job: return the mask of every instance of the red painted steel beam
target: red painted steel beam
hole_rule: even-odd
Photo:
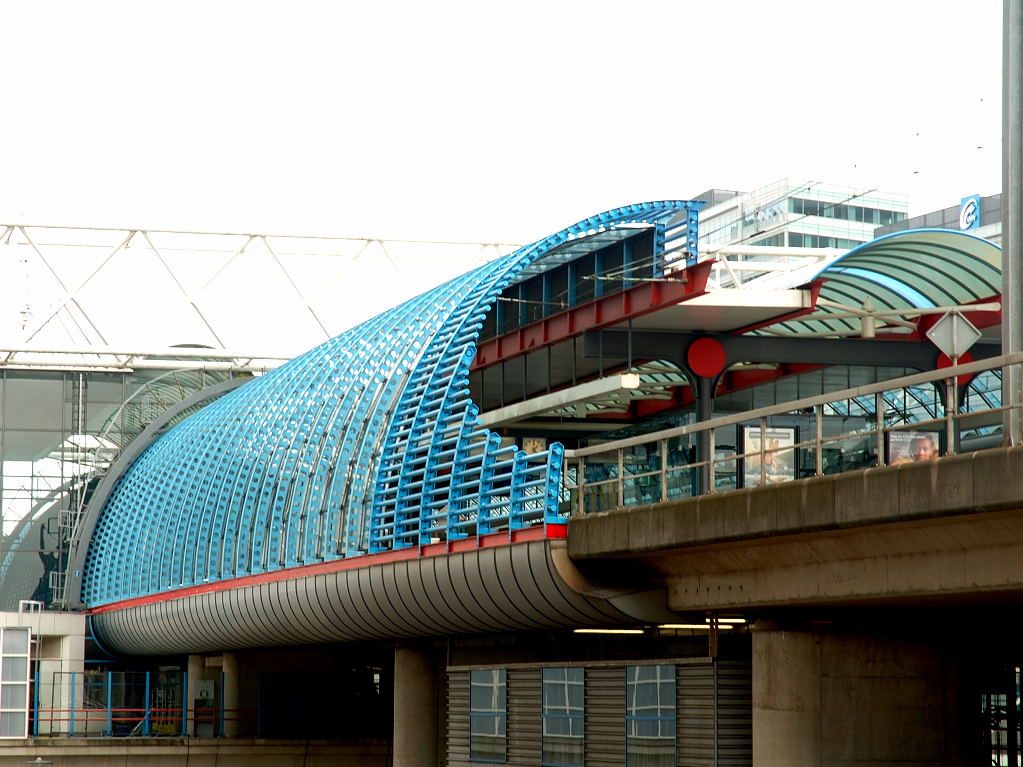
[[[685,281],[655,281],[643,282],[627,289],[569,309],[480,344],[471,370],[483,369],[519,355],[580,335],[585,331],[607,327],[689,300],[705,293],[708,279],[714,260],[707,260],[678,273]]]
[[[961,312],[963,316],[979,329],[983,329],[1001,324],[1002,318],[1001,310],[994,310],[970,311],[968,308]],[[941,319],[942,315],[921,315],[917,321],[917,329],[916,336],[921,340],[925,338],[927,332],[937,321]],[[963,306],[967,307],[973,304],[1001,303],[1001,295],[997,294],[988,298],[977,300]]]
[[[503,531],[419,547],[413,546],[401,549],[292,567],[169,590],[90,608],[88,614],[99,614],[204,594],[233,590],[266,583],[278,583],[394,562],[445,555],[478,549],[512,545],[531,541],[568,539],[567,524],[551,523],[509,531]]]

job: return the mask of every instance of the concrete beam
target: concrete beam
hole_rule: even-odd
[[[740,609],[807,605],[824,606],[894,602],[902,604],[926,603],[936,598],[970,600],[980,595],[1011,595],[1023,601],[1023,511],[990,513],[968,517],[935,519],[832,533],[821,533],[768,541],[762,540],[743,547],[734,544],[672,557],[661,557],[649,563],[653,568],[675,571],[661,575],[668,586],[668,608],[679,611]]]
[[[569,556],[587,577],[599,583],[629,560],[631,573],[645,573],[651,584],[667,584],[670,610],[711,610],[770,606],[860,604],[888,601],[912,602],[941,597],[1011,593],[1023,600],[1023,448],[1005,448],[949,457],[932,462],[885,467],[638,508],[572,518],[569,528]]]

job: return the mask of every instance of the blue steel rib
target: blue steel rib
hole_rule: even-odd
[[[228,393],[158,437],[112,483],[102,507],[88,511],[95,516],[83,568],[82,597],[87,606],[95,607],[201,585],[372,553],[390,551],[564,521],[559,509],[562,451],[555,443],[546,454],[527,456],[480,425],[468,391],[468,376],[482,322],[502,291],[526,268],[569,241],[624,224],[654,224],[660,264],[666,248],[683,241],[694,255],[696,205],[682,200],[631,205],[594,216],[449,282],[336,337],[274,371]]]

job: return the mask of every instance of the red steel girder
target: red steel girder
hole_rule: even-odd
[[[684,277],[684,281],[653,281],[643,282],[621,291],[569,309],[480,344],[471,370],[483,369],[519,355],[580,335],[585,331],[607,327],[689,300],[705,293],[707,282],[714,260],[707,260],[690,267],[678,275]]]

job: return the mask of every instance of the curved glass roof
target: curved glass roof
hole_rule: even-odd
[[[893,233],[861,245],[823,267],[811,272],[800,271],[788,288],[818,280],[823,281],[816,310],[812,315],[772,325],[756,332],[778,334],[829,334],[846,335],[860,332],[860,319],[848,315],[861,309],[867,301],[879,312],[959,306],[999,297],[1001,288],[1001,247],[989,241],[960,231],[940,229],[916,229]]]

